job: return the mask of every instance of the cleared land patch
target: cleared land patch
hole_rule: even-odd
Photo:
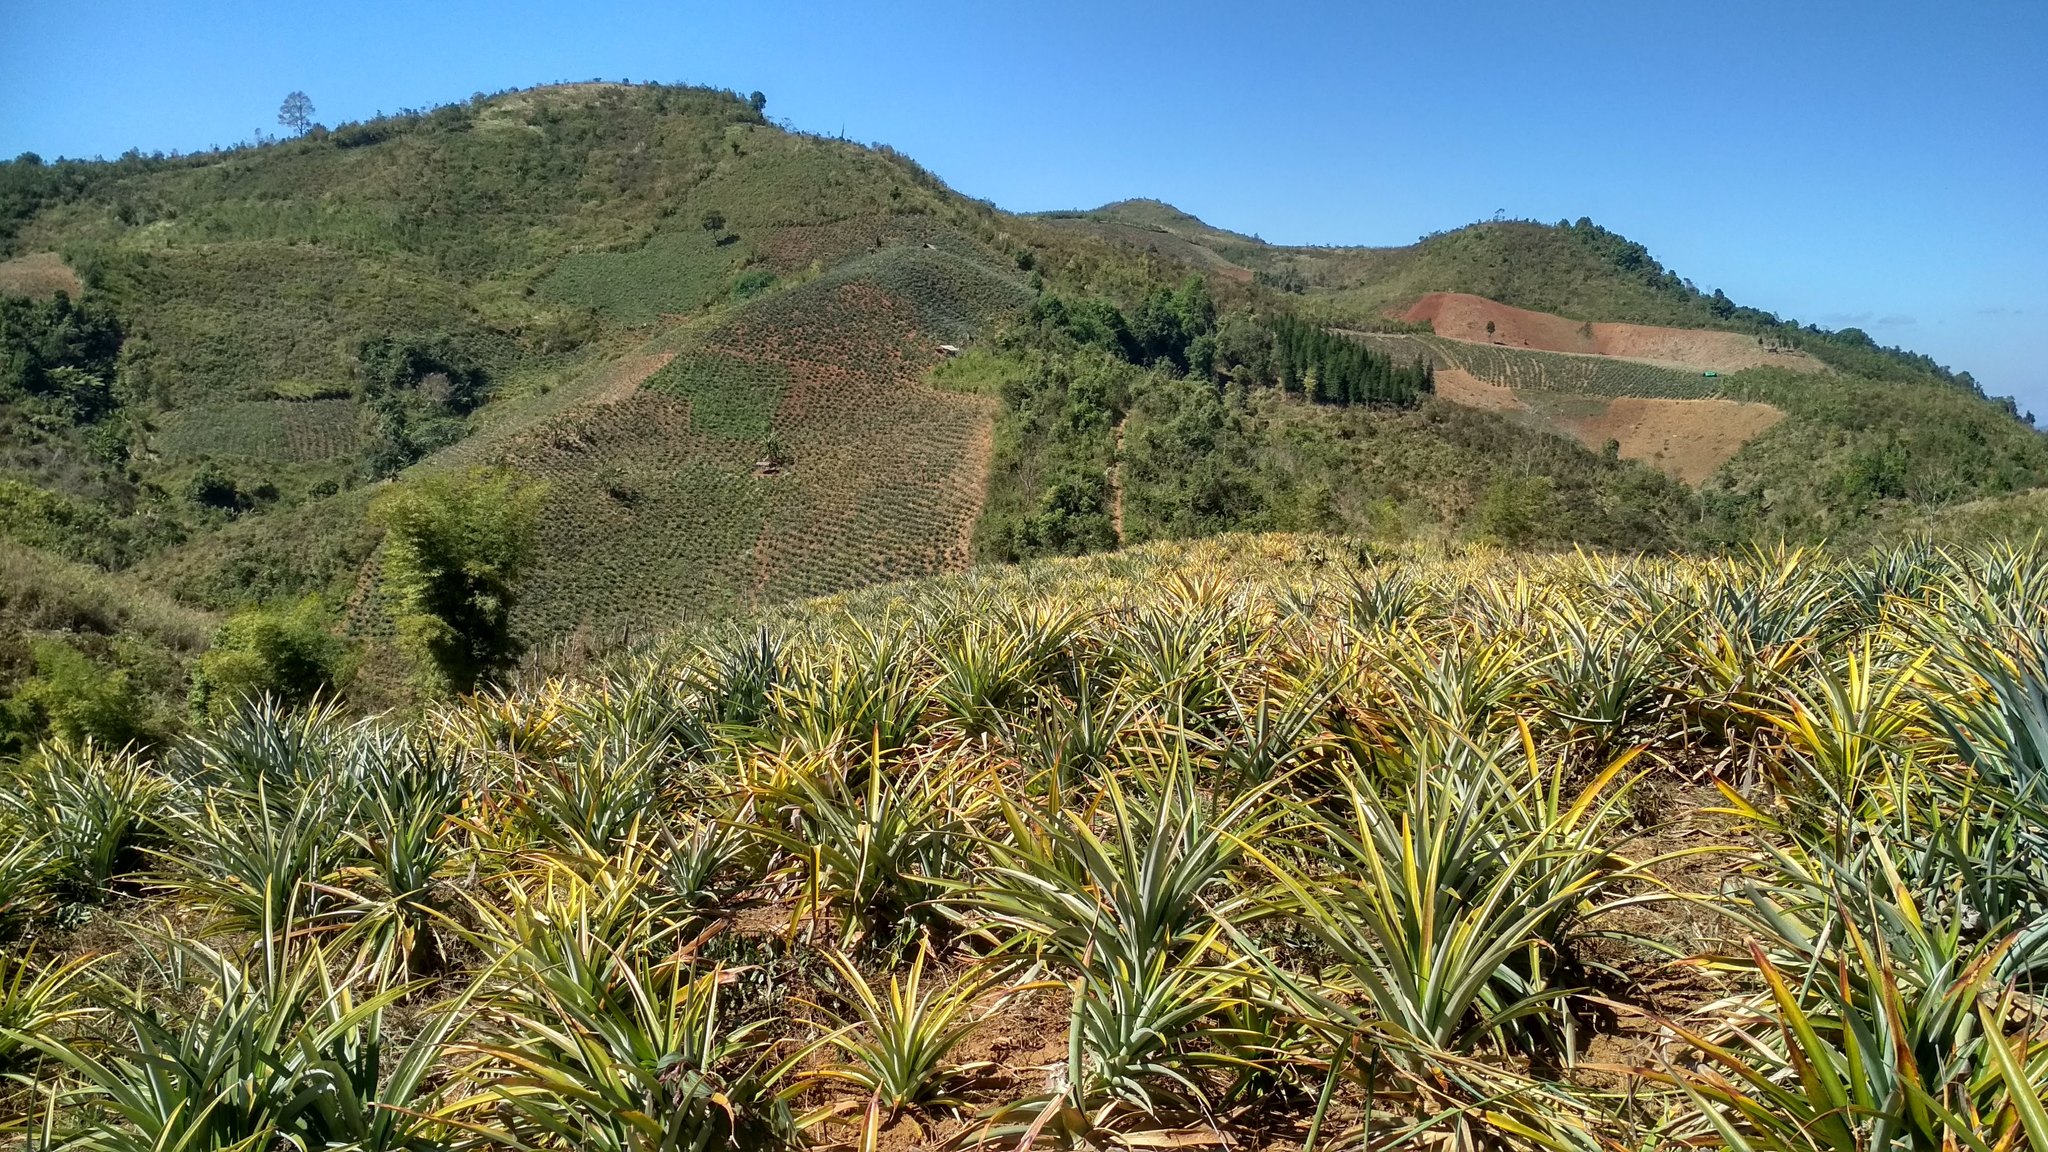
[[[1610,440],[1618,443],[1621,458],[1640,461],[1693,486],[1703,482],[1747,443],[1783,419],[1786,413],[1770,405],[1719,398],[1688,400],[1623,397],[1595,402],[1596,411],[1548,416],[1551,423],[1589,448],[1600,451]],[[1523,393],[1517,395],[1532,413],[1546,416],[1545,398],[1539,394]]]
[[[1798,371],[1826,371],[1824,363],[1800,351],[1769,351],[1752,337],[1737,333],[1619,323],[1581,322],[1555,315],[1512,307],[1475,295],[1439,292],[1425,295],[1401,315],[1405,321],[1430,323],[1439,336],[1463,342],[1544,351],[1633,359],[1682,368],[1731,372],[1754,367],[1778,367]]]
[[[1785,412],[1771,405],[1719,396],[1720,382],[1693,372],[1605,356],[1546,352],[1463,343],[1444,337],[1351,333],[1351,337],[1401,360],[1425,357],[1436,369],[1436,392],[1442,399],[1468,407],[1506,413],[1533,426],[1568,436],[1597,452],[1614,440],[1622,458],[1642,461],[1686,483],[1698,485],[1749,442],[1784,418]]]
[[[67,266],[58,254],[51,252],[27,254],[0,262],[0,294],[23,296],[34,298],[48,297],[61,291],[75,297],[82,294],[84,286],[74,271]]]

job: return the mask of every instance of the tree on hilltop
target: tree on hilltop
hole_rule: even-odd
[[[753,111],[757,114],[763,113],[767,99],[761,91],[757,90],[751,93],[748,101]]]
[[[302,134],[311,126],[314,107],[308,95],[302,91],[293,91],[284,98],[278,114],[278,123],[296,134]]]

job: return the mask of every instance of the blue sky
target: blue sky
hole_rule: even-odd
[[[270,4],[0,1],[9,64],[0,71],[0,154],[113,155],[129,147],[189,150],[272,130],[280,97],[304,88],[327,123],[534,83],[589,78],[685,81],[767,93],[769,114],[805,129],[898,146],[962,191],[1017,210],[1089,206],[1132,195],[1162,197],[1219,225],[1286,242],[1393,244],[1499,212],[1546,220],[1586,215],[1645,244],[1671,268],[1738,301],[1922,350],[2048,415],[2048,41],[2048,3],[1762,2],[1493,3],[1031,4],[688,2]]]

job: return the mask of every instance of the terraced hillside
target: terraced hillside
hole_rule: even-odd
[[[1766,402],[1730,397],[1728,387],[1743,388],[1730,377],[1705,377],[1701,372],[1602,355],[1542,352],[1429,336],[1353,332],[1352,338],[1394,356],[1425,358],[1436,367],[1438,395],[1454,403],[1504,414],[1530,426],[1566,435],[1593,451],[1614,450],[1622,459],[1639,460],[1695,487],[1708,479],[1747,444],[1783,419],[1786,412]]]
[[[991,249],[993,217],[892,152],[783,132],[733,94],[655,86],[577,85],[509,94],[217,155],[54,169],[48,199],[18,225],[17,255],[0,264],[0,289],[37,296],[65,287],[116,318],[119,357],[89,366],[126,399],[117,411],[54,434],[17,423],[11,466],[61,491],[0,518],[42,517],[10,534],[130,564],[208,607],[310,591],[357,603],[375,581],[374,536],[335,528],[362,515],[372,486],[391,474],[502,462],[552,480],[557,493],[523,622],[540,638],[581,625],[612,627],[632,612],[722,611],[770,596],[927,572],[956,562],[979,500],[975,460],[986,453],[987,405],[919,385],[939,344],[961,344],[1029,299],[1010,257]],[[605,462],[580,467],[576,443],[601,444]],[[105,522],[120,549],[90,538]]]
[[[990,407],[985,401],[933,389],[923,381],[945,344],[966,341],[983,325],[1022,308],[1028,298],[1020,283],[985,262],[944,250],[898,245],[863,256],[800,286],[733,311],[712,325],[684,330],[648,345],[673,356],[637,386],[600,391],[591,402],[527,427],[492,452],[492,460],[549,483],[541,547],[521,611],[525,628],[540,636],[585,627],[601,632],[648,628],[793,597],[960,568],[985,485]]]
[[[1768,367],[1715,375],[1615,357],[1535,351],[1414,334],[1351,331],[1350,337],[1396,357],[1422,357],[1435,365],[1441,397],[1566,436],[1598,452],[1614,441],[1623,459],[1641,460],[1698,488],[1707,504],[1739,525],[1775,521],[1785,532],[1862,533],[1857,520],[1876,510],[1910,524],[1921,519],[1913,506],[2016,492],[2043,485],[2048,439],[1998,406],[1936,380],[1882,383],[1844,373]]]
[[[1871,379],[1906,381],[1933,379],[1975,390],[1973,379],[1901,348],[1881,348],[1857,328],[1833,331],[1736,303],[1720,293],[1703,291],[1657,261],[1645,247],[1583,218],[1551,225],[1525,220],[1486,221],[1426,235],[1412,245],[1385,247],[1334,245],[1284,246],[1217,228],[1159,201],[1123,201],[1091,211],[1047,213],[1034,218],[1051,230],[1092,236],[1130,252],[1185,259],[1310,300],[1332,320],[1358,326],[1403,316],[1433,297],[1450,296],[1512,311],[1494,316],[1496,328],[1519,312],[1549,314],[1538,323],[1559,325],[1531,347],[1593,352],[1596,329],[1674,328],[1689,332],[1737,335],[1744,344],[1762,335],[1775,366],[1801,365],[1807,358]],[[1473,338],[1484,338],[1485,316],[1478,316]]]

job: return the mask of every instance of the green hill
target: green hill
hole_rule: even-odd
[[[146,582],[204,614],[313,594],[374,649],[392,636],[370,508],[387,482],[494,465],[548,485],[513,619],[529,643],[607,644],[626,632],[756,609],[788,598],[1011,559],[1250,528],[1627,549],[1718,548],[1760,538],[1875,535],[1943,506],[2048,485],[2043,440],[1963,376],[1848,334],[1797,327],[1693,289],[1635,245],[1591,224],[1481,223],[1392,249],[1283,247],[1210,226],[1159,201],[1127,201],[1090,212],[1015,216],[959,195],[899,153],[779,129],[748,99],[707,89],[596,84],[519,91],[211,154],[0,164],[0,537],[51,559]],[[1825,377],[1745,372],[1713,385],[1641,365],[1452,345],[1387,316],[1433,291],[1471,293],[1572,318],[1720,328],[1811,351],[1835,368]],[[1556,423],[1450,403],[1394,378],[1445,363],[1535,394],[1748,398],[1790,414],[1694,487],[1557,434]]]
[[[1036,217],[1052,226],[1250,278],[1312,301],[1317,311],[1338,322],[1374,323],[1429,292],[1467,292],[1510,305],[1586,321],[1629,322],[1769,334],[1775,341],[1810,352],[1845,371],[1876,379],[1933,378],[1975,388],[1967,373],[1952,372],[1926,357],[1902,349],[1879,347],[1858,329],[1831,331],[1732,302],[1719,292],[1703,292],[1657,261],[1644,247],[1583,218],[1554,225],[1516,220],[1482,222],[1425,236],[1412,245],[1396,247],[1280,246],[1215,227],[1160,201],[1133,200],[1090,211],[1045,213]]]

